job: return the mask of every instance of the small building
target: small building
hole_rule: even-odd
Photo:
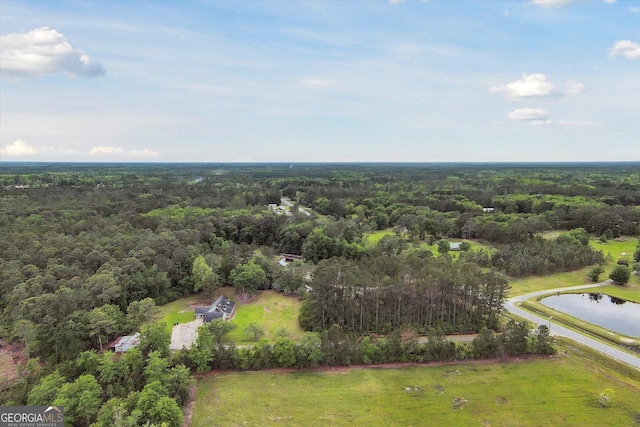
[[[303,257],[299,255],[289,254],[285,254],[283,253],[279,255],[286,261],[284,262],[293,262],[297,260],[303,260]]]
[[[132,348],[137,347],[140,341],[140,333],[136,333],[131,336],[122,336],[118,337],[113,341],[106,346],[107,349],[114,351],[118,353],[126,352]]]
[[[222,294],[211,306],[197,307],[195,309],[196,318],[202,318],[205,323],[207,323],[213,320],[218,319],[227,320],[231,318],[235,309],[235,303],[227,298]]]
[[[278,263],[283,267],[286,267],[287,265],[287,263],[285,259],[283,258],[281,259],[280,259]]]
[[[482,208],[484,213],[493,213],[495,212],[495,208],[491,207],[484,207]]]
[[[450,250],[455,251],[460,251],[462,248],[462,242],[449,242],[449,246]]]

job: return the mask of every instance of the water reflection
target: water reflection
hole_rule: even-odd
[[[640,337],[640,304],[628,301],[616,297],[605,295],[609,298],[603,299],[604,294],[596,293],[585,293],[583,294],[562,294],[547,297],[539,301],[544,305],[572,316],[615,332],[634,337]]]

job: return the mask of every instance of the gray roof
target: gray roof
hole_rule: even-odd
[[[208,322],[215,319],[223,318],[224,314],[230,315],[234,311],[235,303],[226,298],[223,294],[210,306],[201,306],[195,308],[195,315],[202,315],[205,322]]]

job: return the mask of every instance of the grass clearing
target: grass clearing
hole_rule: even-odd
[[[238,345],[255,344],[255,340],[247,334],[245,330],[250,323],[256,323],[263,326],[265,333],[265,337],[269,339],[275,339],[278,328],[283,327],[288,330],[292,338],[299,338],[303,332],[298,322],[298,313],[302,303],[297,297],[290,297],[284,296],[274,291],[263,291],[246,304],[240,303],[237,309],[237,315],[230,321],[237,326],[237,329],[228,334],[226,338]]]
[[[393,229],[389,228],[388,229],[380,230],[374,232],[368,233],[365,234],[367,242],[372,245],[375,246],[384,236],[389,235],[394,235]]]
[[[395,369],[337,369],[323,372],[296,372],[284,373],[277,371],[231,373],[219,373],[198,380],[193,425],[222,425],[227,426],[276,424],[291,426],[409,425],[564,426],[632,426],[640,412],[640,384],[637,378],[627,378],[623,381],[619,376],[589,359],[581,349],[570,348],[568,352],[552,358],[520,362],[442,365],[426,365]],[[609,387],[615,392],[612,408],[600,408],[597,404],[598,394]]]
[[[210,304],[204,296],[200,294],[185,297],[164,305],[160,307],[160,311],[159,318],[163,320],[166,323],[168,332],[171,333],[173,325],[176,323],[186,323],[195,320],[195,316],[194,307],[198,305],[203,305]]]

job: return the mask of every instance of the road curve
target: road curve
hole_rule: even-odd
[[[517,303],[539,296],[549,294],[554,294],[565,291],[591,288],[600,286],[611,283],[608,281],[603,283],[561,288],[539,291],[514,297],[507,300],[504,304],[504,308],[512,313],[537,324],[550,326],[550,334],[556,336],[562,336],[567,337],[579,343],[587,346],[615,359],[626,363],[640,370],[640,357],[633,355],[621,350],[614,346],[598,341],[580,333],[566,328],[550,319],[539,316],[516,306]]]

